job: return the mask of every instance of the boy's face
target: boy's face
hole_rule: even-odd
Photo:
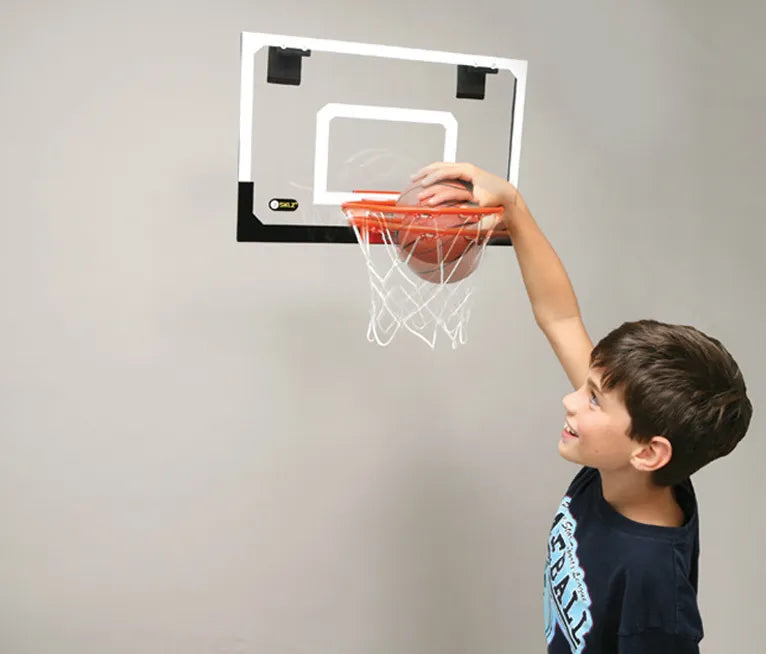
[[[590,368],[586,382],[582,387],[564,397],[563,402],[566,412],[566,425],[576,432],[576,436],[563,430],[559,447],[559,451],[562,457],[572,462],[606,471],[622,469],[630,465],[630,459],[638,444],[627,436],[630,425],[630,417],[621,396],[616,390],[604,393],[601,389],[601,375],[598,369]]]

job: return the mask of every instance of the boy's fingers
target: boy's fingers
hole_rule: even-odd
[[[418,194],[418,197],[417,195],[419,201],[424,201],[428,199],[434,195],[435,193],[436,192],[432,189],[426,188],[425,190]]]
[[[457,164],[453,164],[435,168],[420,179],[421,185],[426,186],[449,179],[459,179],[471,183],[473,182],[473,177],[467,167]]]
[[[423,185],[426,186],[445,179],[462,179],[471,183],[472,178],[465,165],[454,163],[440,162],[436,162],[424,167],[412,176],[412,182],[419,182]]]
[[[448,165],[444,162],[435,162],[421,168],[415,174],[410,177],[414,181],[421,179],[436,169],[443,166]]]

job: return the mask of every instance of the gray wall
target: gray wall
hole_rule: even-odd
[[[574,469],[556,454],[567,382],[534,324],[512,250],[498,248],[485,259],[467,347],[431,352],[409,337],[384,351],[364,341],[368,289],[356,247],[240,245],[234,241],[239,88],[239,33],[244,29],[493,54],[530,60],[520,187],[571,274],[594,339],[624,320],[648,317],[693,324],[726,342],[744,370],[756,411],[749,436],[731,456],[695,476],[702,510],[701,606],[707,631],[704,652],[758,651],[762,644],[764,446],[761,408],[766,398],[764,324],[764,98],[761,79],[766,11],[756,0],[723,3],[646,0],[628,9],[608,2],[461,2],[428,4],[270,1],[100,3],[4,2],[0,8],[0,132],[2,319],[0,326],[0,651],[16,654],[438,653],[543,651],[541,589],[547,529]]]

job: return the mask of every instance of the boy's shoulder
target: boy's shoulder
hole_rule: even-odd
[[[667,527],[636,522],[624,516],[609,505],[602,495],[599,470],[585,467],[575,476],[570,487],[575,495],[570,503],[574,515],[581,515],[578,532],[583,561],[587,561],[592,578],[601,576],[609,580],[605,589],[608,599],[622,604],[622,619],[646,626],[658,620],[658,613],[663,614],[662,621],[668,629],[685,629],[692,625],[696,627],[699,619],[697,606],[699,539],[696,494],[690,479],[674,487],[675,494],[685,516],[684,524],[679,527]],[[582,506],[577,506],[576,497],[580,499]]]
[[[698,536],[696,525],[696,504],[690,484],[687,490],[686,501],[694,517],[681,528],[668,528],[635,522],[618,513],[604,500],[598,469],[583,467],[573,478],[554,520],[549,540],[546,579],[550,585],[549,595],[552,605],[567,607],[575,596],[583,598],[582,609],[589,617],[584,624],[593,624],[594,633],[605,633],[611,629],[614,637],[641,639],[652,630],[658,630],[669,637],[682,637],[692,643],[701,637],[701,620],[696,600],[697,582]]]
[[[579,471],[570,484],[567,494],[569,511],[576,525],[576,536],[583,554],[592,549],[598,556],[594,559],[613,571],[623,573],[648,590],[654,585],[658,589],[678,584],[678,579],[689,579],[689,590],[696,592],[699,545],[698,513],[696,495],[690,479],[674,487],[675,497],[684,514],[683,525],[674,527],[662,526],[634,521],[615,510],[603,497],[599,470],[585,466]]]
[[[698,507],[694,487],[689,479],[674,487],[674,494],[683,516],[675,526],[637,522],[620,513],[605,500],[602,492],[600,474],[596,468],[583,467],[575,476],[570,483],[562,506],[571,517],[582,547],[592,546],[604,553],[611,552],[613,556],[605,556],[604,560],[646,570],[649,575],[658,568],[658,558],[664,563],[679,562],[689,571],[699,551]],[[677,561],[669,553],[669,549],[682,552]]]
[[[639,535],[650,536],[680,536],[681,532],[673,531],[673,528],[659,525],[637,523],[622,515],[609,505],[603,496],[600,473],[598,469],[584,466],[578,472],[567,487],[566,496],[571,500],[583,495],[591,502],[597,505],[600,510],[598,514],[609,521],[613,526],[625,528]],[[698,501],[692,481],[688,479],[683,482],[674,486],[673,491],[677,504],[683,514],[683,523],[680,528],[696,527],[698,519]]]

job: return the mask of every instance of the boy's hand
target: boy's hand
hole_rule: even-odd
[[[518,190],[507,180],[489,173],[469,163],[455,163],[435,162],[423,168],[412,176],[412,181],[420,184],[425,188],[419,196],[420,201],[435,205],[445,202],[464,202],[473,201],[484,207],[503,206],[508,214],[509,210],[523,205],[523,200]],[[432,184],[449,179],[460,179],[472,185],[466,190],[442,187],[437,190],[428,189]]]

